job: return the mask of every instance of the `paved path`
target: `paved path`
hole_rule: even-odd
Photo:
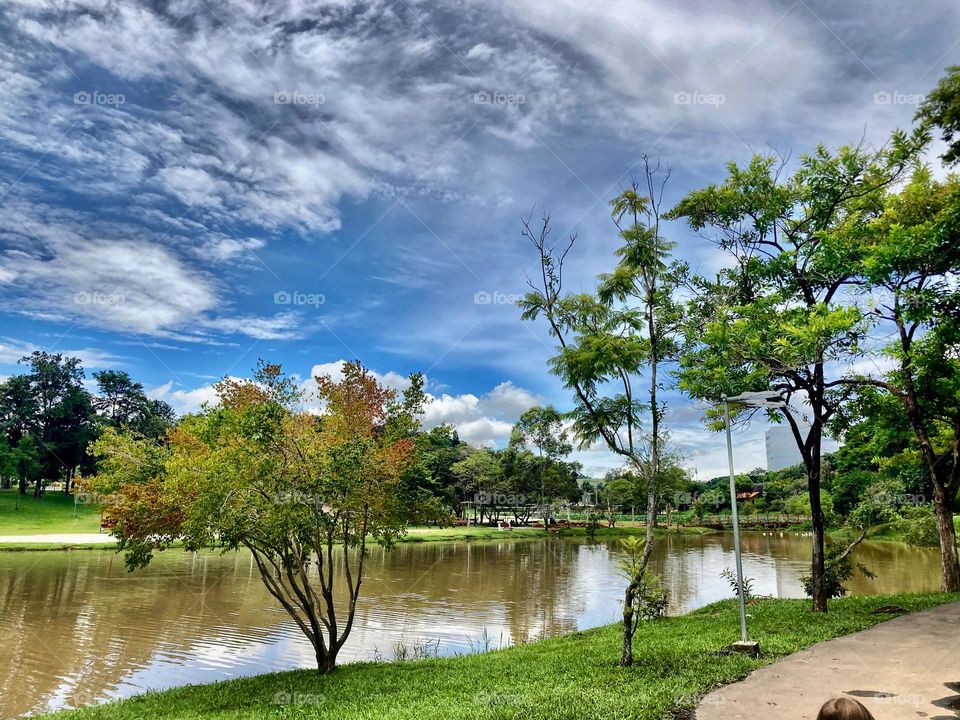
[[[76,533],[72,534],[51,534],[17,535],[0,536],[0,543],[15,543],[19,544],[32,543],[55,544],[111,544],[116,543],[116,539],[109,534],[83,533]]]
[[[862,702],[878,720],[909,720],[914,717],[932,720],[955,720],[960,717],[960,602],[893,619],[858,633],[818,644],[756,671],[743,681],[722,688],[706,696],[696,712],[696,720],[793,720],[814,719],[823,703],[830,698],[845,694]]]

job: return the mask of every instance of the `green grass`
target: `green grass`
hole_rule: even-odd
[[[525,720],[568,718],[582,720],[655,719],[682,717],[710,689],[744,678],[751,670],[820,641],[858,631],[890,617],[870,613],[881,605],[896,604],[913,611],[960,600],[960,595],[929,594],[849,597],[832,602],[829,614],[812,614],[804,600],[772,600],[750,606],[751,636],[760,642],[764,653],[760,659],[717,653],[739,635],[735,602],[721,602],[684,616],[642,623],[635,640],[636,665],[628,670],[617,665],[620,638],[615,625],[479,655],[396,663],[361,663],[345,665],[326,678],[306,669],[146,694],[123,701],[40,717],[62,720],[252,720],[262,718],[336,718],[340,720],[508,719]]]
[[[16,489],[0,491],[0,535],[17,535],[65,533],[98,533],[100,525],[100,506],[93,504],[78,504],[76,510],[78,517],[74,518],[74,495],[66,495],[61,491],[48,490],[39,501],[31,495],[20,496],[20,509],[16,510],[17,498]]]

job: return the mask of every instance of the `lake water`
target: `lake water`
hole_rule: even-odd
[[[41,552],[0,552],[0,646],[6,670],[0,674],[0,717],[11,718],[52,709],[84,705],[155,689],[314,665],[312,647],[263,586],[249,553],[190,553],[174,549],[158,555],[149,568],[128,574],[121,557],[111,551]],[[393,658],[396,644],[431,643],[441,655],[469,652],[615,622],[624,583],[618,574],[618,544],[554,538],[495,542],[403,544],[390,551],[373,549],[353,631],[339,658],[342,663],[355,659]],[[673,536],[659,540],[653,566],[670,591],[670,613],[680,613],[733,595],[720,571],[735,566],[731,534]],[[754,592],[781,597],[802,597],[799,578],[809,571],[810,538],[791,534],[753,532],[743,534],[745,575],[754,578]],[[866,542],[857,551],[857,557],[879,576],[874,581],[858,577],[849,585],[853,593],[936,591],[939,587],[939,557],[936,550],[917,549],[894,543]]]

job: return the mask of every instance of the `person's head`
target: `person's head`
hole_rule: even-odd
[[[866,707],[856,700],[844,697],[839,697],[827,701],[821,708],[816,720],[875,720],[873,716]]]

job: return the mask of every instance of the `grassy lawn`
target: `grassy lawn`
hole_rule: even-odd
[[[396,663],[360,663],[343,666],[326,678],[306,669],[147,694],[115,703],[45,716],[59,720],[139,720],[143,718],[179,720],[252,720],[260,718],[336,718],[344,720],[502,719],[655,719],[684,717],[703,694],[720,685],[741,679],[755,668],[820,641],[861,630],[891,617],[870,611],[889,603],[916,610],[960,600],[960,595],[931,594],[851,597],[833,601],[829,614],[813,615],[804,600],[766,600],[750,607],[751,636],[760,641],[765,655],[759,659],[716,653],[739,635],[736,604],[728,600],[687,615],[643,623],[635,639],[636,666],[627,670],[616,665],[619,647],[618,627],[614,625],[479,655]]]
[[[100,516],[100,509],[98,505],[90,504],[78,504],[76,510],[78,517],[74,518],[74,495],[67,496],[61,491],[47,491],[39,501],[30,495],[20,496],[20,509],[16,509],[17,496],[16,489],[0,491],[0,535],[15,535],[65,533],[95,533],[99,532]]]
[[[16,490],[0,490],[0,536],[42,534],[99,533],[100,507],[94,504],[77,504],[75,519],[73,496],[66,496],[62,491],[48,491],[40,501],[29,495],[20,497],[20,509],[16,509]],[[508,531],[490,527],[475,526],[442,528],[430,527],[411,528],[402,542],[470,541],[499,540],[546,537],[546,531],[534,528],[518,528]],[[25,543],[15,544],[0,544],[0,550],[23,550],[103,548],[103,545],[64,545],[60,543]],[[636,523],[624,522],[613,528],[600,527],[595,535],[599,538],[608,538],[643,533],[643,526]],[[587,535],[583,527],[550,532],[550,536],[573,537]],[[678,532],[698,534],[711,531],[700,528],[673,529],[658,531],[662,534]]]

